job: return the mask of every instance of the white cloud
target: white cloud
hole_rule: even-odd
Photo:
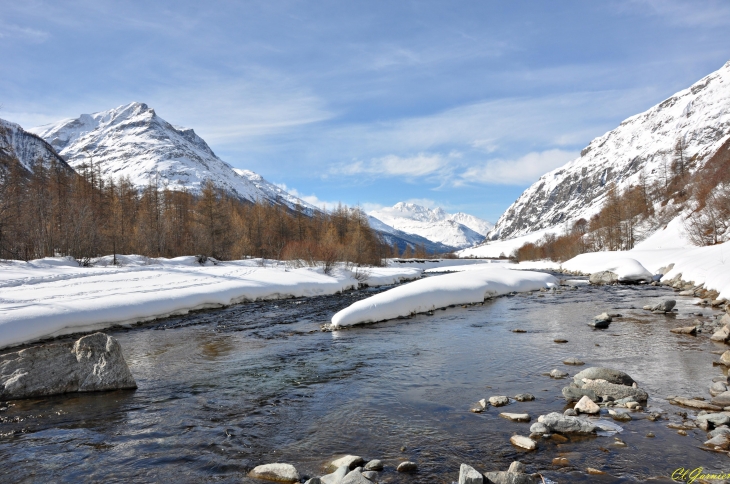
[[[342,202],[325,201],[320,199],[314,194],[309,195],[305,195],[301,193],[295,188],[289,188],[286,184],[282,183],[273,183],[278,187],[287,192],[318,208],[325,208],[328,210],[334,208]]]
[[[445,156],[438,153],[420,153],[413,156],[403,157],[391,154],[365,162],[361,161],[356,161],[348,165],[341,165],[332,170],[336,173],[350,175],[365,174],[389,177],[397,176],[412,177],[421,177],[443,173],[449,171],[450,160],[459,157],[456,153]]]
[[[552,149],[547,151],[529,153],[515,160],[491,160],[479,166],[471,167],[461,174],[459,179],[456,183],[462,185],[471,183],[520,184],[532,183],[542,175],[578,157],[580,152]]]

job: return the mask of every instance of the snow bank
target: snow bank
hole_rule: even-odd
[[[535,243],[546,235],[551,234],[560,235],[564,233],[566,228],[564,224],[560,224],[555,226],[510,239],[490,241],[484,244],[469,248],[456,252],[457,256],[461,258],[480,257],[499,257],[502,255],[509,257],[517,249],[528,243]]]
[[[653,274],[644,267],[640,262],[633,258],[625,257],[616,257],[617,252],[597,252],[582,254],[564,263],[561,267],[565,270],[574,271],[579,271],[585,273],[592,273],[604,271],[610,271],[616,273],[619,281],[644,281],[651,282]]]
[[[333,329],[367,323],[381,321],[423,312],[452,305],[482,302],[486,298],[514,292],[523,292],[559,285],[558,280],[549,274],[525,271],[517,271],[504,268],[491,268],[487,269],[461,272],[427,278],[394,288],[355,303],[334,315],[330,327]]]
[[[372,286],[395,283],[420,277],[422,270],[413,268],[369,268],[365,278],[358,281],[350,271],[338,267],[333,275],[325,275],[322,270],[313,268],[287,269],[284,264],[276,263],[268,267],[259,267],[262,261],[248,260],[214,264],[210,261],[201,267],[193,256],[170,259],[149,259],[138,256],[117,257],[125,266],[104,266],[101,259],[98,267],[80,267],[72,260],[61,258],[48,258],[27,263],[16,261],[0,263],[0,348],[45,337],[98,329],[115,324],[132,323],[209,307],[218,307],[246,301],[332,294],[356,287],[360,281]]]

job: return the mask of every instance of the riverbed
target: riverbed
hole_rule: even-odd
[[[387,464],[379,482],[448,484],[458,479],[459,464],[466,462],[480,471],[504,470],[516,459],[554,482],[604,482],[667,481],[674,469],[703,467],[708,471],[730,470],[730,457],[701,449],[706,433],[694,428],[684,437],[666,426],[694,412],[668,404],[666,395],[707,397],[711,379],[727,370],[712,365],[725,345],[710,342],[707,333],[696,337],[668,332],[698,318],[707,320],[720,312],[692,305],[692,298],[677,298],[677,315],[653,315],[640,307],[676,296],[670,289],[650,286],[592,286],[578,284],[576,289],[500,297],[475,306],[449,308],[422,315],[336,332],[319,331],[336,311],[385,288],[357,290],[340,295],[245,304],[106,331],[118,339],[139,388],[135,391],[67,395],[18,401],[0,414],[0,477],[5,482],[263,482],[246,477],[255,465],[273,462],[293,463],[302,475],[320,476],[329,460],[347,453],[381,459]],[[509,443],[511,434],[529,435],[529,423],[514,423],[499,417],[499,411],[530,413],[534,423],[539,415],[567,408],[560,389],[570,382],[545,376],[555,367],[572,375],[589,366],[605,366],[628,372],[650,395],[648,412],[633,412],[633,421],[619,423],[623,429],[618,435],[571,439],[567,442],[541,440],[533,453],[519,450]],[[469,410],[483,397],[532,393],[537,399],[475,414]],[[603,311],[622,313],[607,330],[596,330],[585,324]],[[406,459],[418,463],[418,474],[396,474],[395,466]],[[587,363],[582,367],[565,366],[561,361],[574,356]],[[568,466],[553,466],[554,457],[567,457]],[[587,467],[603,470],[607,475],[587,476]],[[662,412],[662,419],[649,421],[649,412]],[[628,445],[617,447],[615,436]]]

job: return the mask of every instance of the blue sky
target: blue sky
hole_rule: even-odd
[[[591,140],[715,70],[730,59],[730,2],[693,0],[557,1],[351,1],[149,2],[0,0],[0,117],[29,127],[114,107],[133,101],[145,102],[170,123],[194,128],[222,159],[237,167],[251,169],[317,203],[358,203],[368,208],[409,200],[472,213],[494,222],[522,191],[544,173],[572,159]]]

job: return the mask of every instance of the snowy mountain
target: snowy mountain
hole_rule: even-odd
[[[69,167],[66,163],[47,142],[34,134],[27,132],[17,124],[0,119],[0,161],[3,167],[12,162],[19,162],[21,167],[25,170],[32,171],[32,164],[39,160],[46,162],[56,161],[65,167]]]
[[[620,191],[631,185],[639,185],[642,175],[650,181],[662,180],[680,153],[690,173],[697,172],[730,138],[730,61],[722,68],[646,111],[626,119],[615,129],[593,140],[581,153],[580,157],[544,175],[518,198],[499,219],[494,229],[489,235],[490,239],[508,239],[583,218],[588,219],[600,210],[612,182]]]
[[[297,203],[310,210],[317,210],[312,206],[275,186],[253,172],[241,170],[237,172],[228,164],[216,156],[207,143],[191,129],[172,125],[161,118],[144,103],[133,102],[110,110],[64,120],[28,130],[46,140],[77,172],[93,162],[95,168],[99,168],[103,177],[129,177],[134,185],[140,188],[147,186],[154,177],[159,176],[160,184],[175,189],[185,188],[194,193],[199,192],[206,180],[212,180],[214,184],[239,198],[251,201],[262,200],[274,203],[283,203],[292,209]]]
[[[486,234],[492,226],[487,222],[471,215],[460,213],[450,215],[440,208],[431,209],[412,203],[399,202],[395,206],[369,212],[370,216],[395,231],[422,237],[432,242],[453,248],[463,248],[472,246],[484,240]],[[382,227],[378,230],[386,231]]]

